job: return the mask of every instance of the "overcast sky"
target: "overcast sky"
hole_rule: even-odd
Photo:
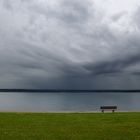
[[[121,89],[123,88],[128,89],[140,89],[140,0],[62,0],[0,0],[0,88],[56,88],[79,89],[106,89],[110,88]]]

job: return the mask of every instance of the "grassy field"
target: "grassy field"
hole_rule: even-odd
[[[0,113],[0,140],[140,140],[140,113],[103,113],[105,114],[97,113]]]

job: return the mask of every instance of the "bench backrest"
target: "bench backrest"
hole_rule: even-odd
[[[117,106],[101,106],[100,109],[103,109],[112,110],[110,109],[115,110],[117,109]]]

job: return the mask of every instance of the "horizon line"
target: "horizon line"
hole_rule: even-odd
[[[140,92],[140,89],[19,89],[13,88],[15,89],[0,89],[0,92]]]

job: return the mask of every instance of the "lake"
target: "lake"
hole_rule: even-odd
[[[140,111],[140,93],[25,93],[16,93],[12,92],[12,93],[1,92],[0,95],[0,111],[22,111],[29,112],[27,111],[36,112],[59,112],[68,111],[80,112],[95,111],[99,111],[99,107],[103,105],[117,105],[119,111]]]

